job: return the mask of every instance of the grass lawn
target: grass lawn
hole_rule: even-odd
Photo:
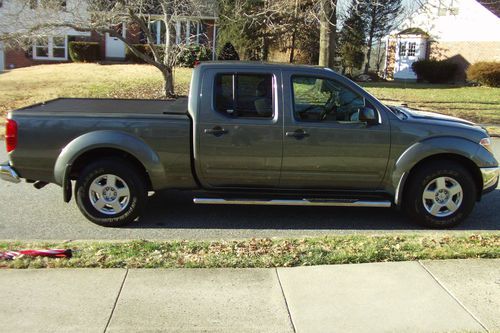
[[[0,74],[0,117],[10,110],[58,97],[161,98],[161,73],[152,66],[141,65],[58,64],[60,65],[43,65],[23,68]],[[411,107],[453,115],[484,124],[500,125],[500,88],[474,87],[462,87],[446,85],[434,85],[391,83],[368,83],[363,85],[374,95],[390,104],[400,104],[404,102]],[[178,94],[187,95],[191,73],[190,69],[180,68],[176,70],[176,90]],[[500,133],[500,128],[496,127],[494,131]]]
[[[500,233],[484,233],[482,234],[456,235],[451,236],[443,234],[431,235],[390,234],[386,235],[345,235],[322,237],[290,239],[255,239],[236,241],[144,241],[108,242],[81,241],[67,243],[33,242],[0,242],[0,251],[10,250],[55,248],[76,250],[72,259],[56,259],[23,257],[10,261],[0,261],[0,268],[53,268],[57,267],[84,268],[100,267],[105,268],[222,268],[283,267],[317,265],[419,260],[432,259],[500,258]]]

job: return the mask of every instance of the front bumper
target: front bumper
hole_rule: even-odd
[[[500,171],[500,167],[491,167],[487,168],[480,168],[483,180],[483,193],[485,193],[493,191],[497,186],[499,181]]]
[[[9,163],[2,163],[4,164],[0,164],[0,179],[10,182],[15,183],[20,183],[21,180],[16,171],[11,167]]]

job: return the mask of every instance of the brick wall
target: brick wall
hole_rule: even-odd
[[[429,57],[442,60],[447,58],[458,64],[459,68],[456,79],[459,81],[465,81],[466,77],[465,70],[472,64],[482,61],[500,61],[500,42],[496,41],[489,42],[487,41],[483,42],[479,41],[469,41],[465,42],[435,42],[431,43]]]
[[[7,49],[5,52],[5,70],[11,69],[43,64],[49,64],[66,63],[70,61],[39,60],[36,60],[31,57],[31,50],[27,51],[20,49]]]

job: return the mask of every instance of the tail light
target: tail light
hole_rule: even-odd
[[[5,138],[7,151],[8,153],[16,149],[17,144],[18,140],[18,128],[17,124],[14,120],[10,119],[7,119],[6,126],[6,133]]]

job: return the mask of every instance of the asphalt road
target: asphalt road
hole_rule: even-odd
[[[74,201],[68,204],[63,203],[61,190],[58,186],[50,185],[41,190],[35,190],[31,184],[12,184],[0,181],[0,239],[33,240],[129,239],[237,239],[246,238],[311,236],[352,233],[419,232],[448,232],[422,229],[409,220],[401,213],[393,209],[371,208],[303,207],[231,206],[199,206],[193,204],[189,195],[184,193],[172,192],[157,194],[150,198],[147,212],[139,222],[126,228],[106,228],[94,225],[81,215]],[[500,186],[495,191],[483,198],[466,221],[451,232],[487,231],[496,231],[500,229]],[[3,142],[0,142],[0,161],[7,160]],[[495,155],[500,158],[500,139],[495,139]]]

